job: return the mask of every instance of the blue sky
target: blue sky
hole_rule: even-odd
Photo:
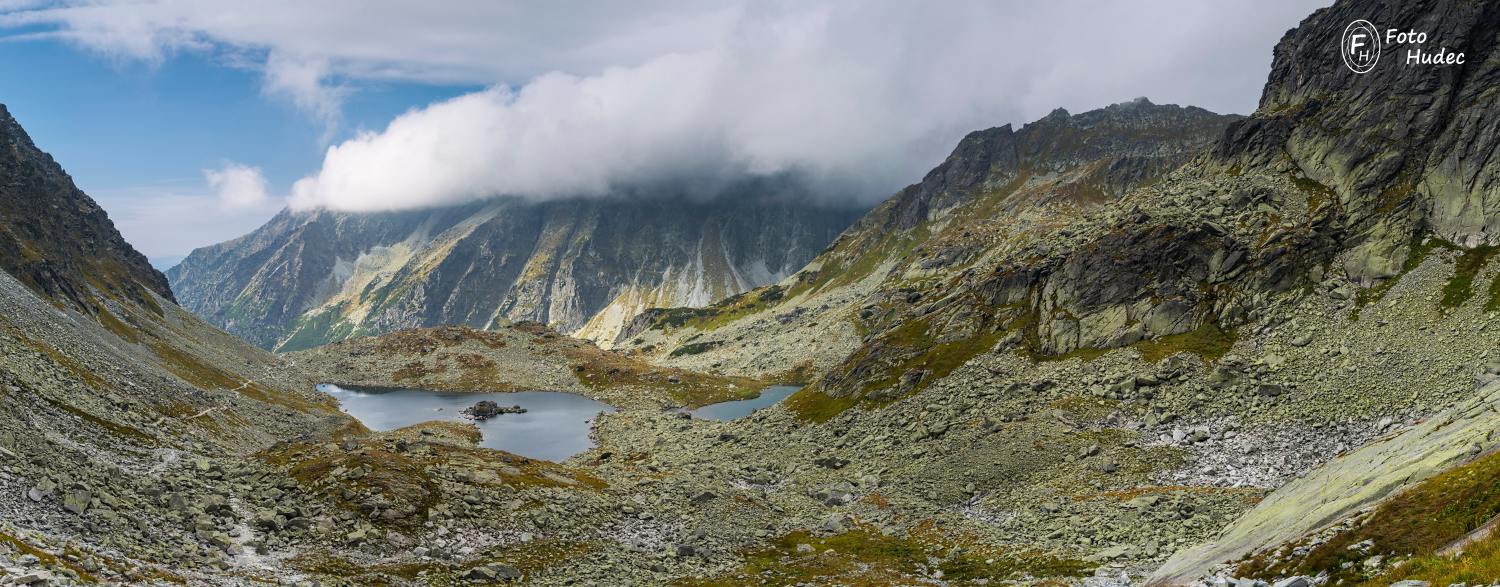
[[[293,181],[318,169],[326,145],[324,123],[285,100],[265,97],[261,73],[253,69],[231,65],[222,55],[186,51],[160,63],[114,58],[49,40],[0,42],[0,103],[4,103],[42,149],[54,155],[79,186],[103,205],[133,244],[154,259],[173,259],[197,247],[243,234],[260,225],[283,206],[278,200],[255,208],[219,212],[165,230],[148,216],[201,212],[197,208],[170,209],[189,198],[213,199],[203,172],[233,161],[261,168],[272,193],[285,193]],[[404,110],[473,91],[477,86],[390,82],[346,81],[356,86],[343,105],[342,119],[331,138],[336,142],[364,129],[378,129]]]
[[[0,101],[107,211],[131,244],[158,261],[245,234],[285,207],[358,212],[444,206],[502,194],[534,198],[606,196],[620,185],[657,185],[676,180],[797,172],[831,197],[879,201],[941,161],[960,137],[975,129],[1032,121],[1059,107],[1079,112],[1145,96],[1158,103],[1192,104],[1220,112],[1249,113],[1257,103],[1277,39],[1327,0],[1263,0],[1250,2],[1060,0],[1044,3],[952,0],[941,10],[907,0],[804,0],[793,2],[671,0],[515,2],[503,0],[258,0],[0,0]]]

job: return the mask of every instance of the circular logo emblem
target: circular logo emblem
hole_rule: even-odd
[[[1340,51],[1344,62],[1349,69],[1358,74],[1366,73],[1373,69],[1380,57],[1381,47],[1379,34],[1375,26],[1366,20],[1355,20],[1346,27],[1341,39]]]

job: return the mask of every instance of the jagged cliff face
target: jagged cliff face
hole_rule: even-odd
[[[1315,12],[1276,46],[1272,69],[1256,116],[1234,127],[1215,149],[1214,160],[1227,167],[1274,169],[1299,174],[1330,187],[1337,195],[1340,221],[1349,225],[1355,251],[1343,267],[1365,286],[1396,275],[1408,254],[1410,238],[1424,231],[1466,248],[1500,244],[1500,160],[1494,156],[1494,146],[1500,142],[1500,119],[1494,116],[1500,65],[1493,57],[1500,28],[1500,7],[1492,2],[1417,2],[1343,3]],[[1370,20],[1380,29],[1426,32],[1428,40],[1424,45],[1385,45],[1380,62],[1368,73],[1358,75],[1343,67],[1336,48],[1345,26],[1356,19]],[[1416,49],[1432,53],[1440,48],[1467,55],[1464,64],[1441,66],[1404,63],[1407,52]]]
[[[827,245],[858,213],[849,207],[797,203],[795,186],[767,180],[738,186],[711,202],[682,197],[629,196],[538,202],[501,198],[460,207],[388,213],[283,212],[262,228],[242,238],[198,250],[167,274],[184,305],[220,326],[266,348],[297,350],[354,336],[411,327],[448,324],[485,328],[517,320],[532,320],[595,340],[612,341],[623,323],[645,308],[664,305],[700,305],[784,278]]]
[[[171,301],[172,295],[165,278],[150,266],[145,257],[127,245],[102,209],[73,184],[71,177],[47,154],[39,150],[4,106],[0,104],[0,179],[0,220],[0,267],[40,294],[77,307],[94,307],[99,296],[124,298],[145,303],[153,293]]]

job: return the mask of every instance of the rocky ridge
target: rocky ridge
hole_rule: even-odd
[[[867,214],[806,268],[780,284],[702,309],[659,310],[643,314],[624,330],[618,342],[667,363],[748,373],[779,372],[810,360],[821,371],[843,360],[864,343],[874,321],[892,322],[892,305],[922,305],[932,289],[946,288],[945,280],[975,271],[1002,250],[1026,244],[1143,185],[1152,184],[1208,146],[1236,116],[1214,114],[1197,108],[1150,104],[1145,98],[1075,115],[1059,110],[1018,130],[1006,126],[970,133],[941,165]],[[708,348],[703,353],[684,353],[691,345]]]
[[[1459,133],[1487,144],[1487,122],[1470,119],[1493,106],[1494,94],[1477,90],[1494,74],[1487,60],[1461,68],[1391,67],[1375,79],[1355,76],[1322,50],[1330,28],[1352,8],[1318,12],[1282,42],[1258,113],[1231,125],[1207,151],[1145,187],[1099,205],[1079,208],[1056,223],[1038,223],[963,253],[929,244],[917,246],[911,264],[926,271],[886,274],[883,284],[848,287],[827,295],[837,306],[804,295],[808,289],[857,283],[844,263],[814,264],[776,296],[783,301],[758,307],[701,328],[679,328],[670,315],[655,316],[632,343],[643,350],[665,354],[663,362],[700,365],[711,360],[733,369],[757,369],[717,358],[765,341],[736,327],[784,322],[783,330],[830,329],[827,323],[852,322],[825,361],[834,362],[815,390],[838,401],[880,403],[939,377],[969,356],[997,347],[1017,348],[1042,358],[1085,354],[1172,336],[1225,345],[1239,326],[1262,319],[1269,302],[1339,273],[1351,283],[1342,293],[1369,302],[1435,245],[1466,253],[1467,272],[1485,260],[1491,247],[1485,223],[1453,223],[1449,209],[1484,210],[1493,170],[1482,155],[1462,164],[1470,179],[1452,179],[1457,164],[1441,158],[1453,150],[1439,147]],[[1384,8],[1387,20],[1427,30],[1475,56],[1493,53],[1493,19],[1484,6],[1466,4],[1449,8],[1414,4]],[[898,195],[859,224],[904,225],[899,209],[921,210],[925,200]],[[991,168],[990,160],[961,145],[954,157],[969,153],[964,164],[937,168],[922,185],[940,186],[953,169]],[[1376,105],[1371,82],[1411,90]],[[948,228],[976,235],[989,215]],[[680,360],[681,342],[710,350]],[[1433,179],[1402,183],[1400,177]],[[852,275],[868,275],[868,264]]]

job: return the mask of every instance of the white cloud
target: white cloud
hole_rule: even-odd
[[[218,169],[207,169],[203,171],[204,178],[219,203],[227,209],[236,210],[263,207],[272,201],[268,193],[266,181],[260,168],[234,163],[226,163]]]
[[[670,178],[796,171],[879,198],[936,164],[966,131],[994,125],[1032,120],[1059,106],[1079,111],[1144,95],[1160,103],[1194,104],[1222,112],[1247,112],[1256,105],[1276,40],[1321,3],[1315,0],[1221,3],[1180,0],[1123,3],[1080,0],[1038,3],[815,0],[776,2],[505,3],[482,0],[431,5],[392,0],[313,2],[280,0],[252,3],[168,0],[125,3],[99,1],[0,14],[0,27],[51,25],[72,42],[103,52],[149,59],[166,52],[207,45],[260,56],[268,93],[287,96],[325,122],[335,119],[350,81],[385,80],[479,84],[489,89],[408,112],[383,129],[329,147],[320,170],[295,185],[293,205],[368,210],[447,204],[501,193],[539,197],[599,193],[611,186]]]
[[[723,133],[711,112],[711,72],[716,64],[711,55],[667,56],[638,68],[612,70],[586,79],[557,73],[541,76],[514,93],[502,86],[467,95],[399,116],[381,133],[368,133],[329,148],[320,173],[296,183],[292,200],[293,208],[320,206],[346,210],[376,210],[456,203],[495,194],[517,194],[540,198],[605,192],[612,184],[643,182],[666,176],[686,176],[723,171],[735,164],[722,141]]]
[[[222,241],[228,235],[245,234],[263,224],[285,206],[285,199],[267,198],[252,204],[254,198],[242,199],[234,206],[225,200],[223,192],[195,180],[166,182],[118,189],[91,190],[91,195],[109,212],[110,218],[128,242],[147,256],[155,259],[181,256],[204,244]]]
[[[307,59],[288,56],[278,50],[272,50],[267,57],[264,67],[265,89],[266,94],[288,97],[298,108],[311,115],[323,125],[323,143],[327,142],[336,130],[341,117],[341,109],[347,89],[331,84],[328,80],[330,71],[328,61],[321,59]]]

